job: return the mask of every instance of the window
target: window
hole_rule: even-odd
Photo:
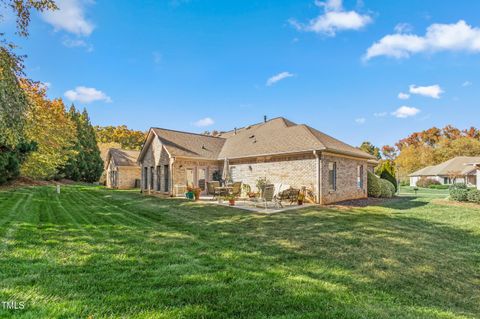
[[[144,167],[143,181],[144,183],[144,189],[148,189],[148,168],[146,167]]]
[[[444,184],[449,184],[449,179],[446,177],[444,177]]]
[[[363,180],[364,174],[363,169],[363,165],[358,165],[357,168],[357,186],[359,189],[363,189]]]
[[[154,190],[154,167],[150,167],[150,180],[149,189]]]
[[[329,190],[335,191],[336,189],[336,162],[329,162],[328,164],[328,168],[329,172],[328,177]]]

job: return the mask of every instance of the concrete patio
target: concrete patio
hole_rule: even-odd
[[[285,202],[281,202],[283,207],[275,206],[273,202],[269,202],[266,209],[264,203],[258,201],[254,201],[247,199],[237,199],[234,206],[230,206],[228,200],[222,200],[214,199],[211,197],[202,196],[198,202],[202,203],[236,208],[254,212],[269,214],[277,213],[289,210],[293,210],[316,206],[318,204],[304,203],[303,205],[299,205],[295,203],[291,204]]]

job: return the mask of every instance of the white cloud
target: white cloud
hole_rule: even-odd
[[[397,33],[408,33],[412,32],[413,28],[413,26],[411,24],[407,23],[400,23],[395,26],[394,31]]]
[[[444,92],[439,85],[423,86],[410,85],[409,88],[409,92],[412,94],[416,94],[420,95],[437,99],[439,99],[441,94],[444,93]]]
[[[52,25],[56,31],[61,30],[80,36],[88,36],[94,31],[94,25],[85,18],[85,12],[84,7],[86,3],[92,1],[82,0],[57,0],[56,3],[59,9],[54,11],[45,11],[42,15],[43,20]]]
[[[469,81],[464,81],[466,82],[462,83],[462,87],[467,87],[472,85],[473,83]]]
[[[387,116],[388,113],[386,112],[376,112],[378,113],[374,113],[373,115],[378,118],[379,117],[383,117]]]
[[[214,124],[215,123],[213,119],[209,117],[205,117],[205,118],[199,120],[194,123],[195,126],[202,127],[210,126]]]
[[[289,72],[282,72],[280,73],[275,75],[271,77],[266,81],[266,85],[269,86],[270,86],[284,79],[295,76],[293,74]]]
[[[85,41],[86,40],[78,39],[72,39],[68,37],[66,37],[62,42],[63,45],[69,48],[82,47],[84,47],[88,53],[93,51],[93,46]]]
[[[107,103],[111,103],[112,102],[111,98],[101,91],[94,88],[90,88],[82,86],[78,86],[73,90],[69,90],[64,93],[65,97],[72,101],[77,101],[83,103],[90,103],[96,101],[103,101]]]
[[[387,35],[368,48],[363,60],[368,60],[375,57],[382,56],[386,56],[396,58],[406,58],[414,54],[424,52],[455,51],[462,51],[476,53],[480,52],[480,28],[469,26],[465,21],[461,20],[453,24],[433,24],[428,27],[424,36],[420,36],[412,34],[406,34],[400,33]]]
[[[400,92],[397,97],[398,97],[398,99],[406,100],[410,98],[410,95],[406,93]]]
[[[362,117],[363,118],[359,118],[355,119],[355,122],[358,124],[364,124],[366,121],[366,119]]]
[[[373,21],[370,16],[360,14],[355,11],[345,11],[342,4],[342,0],[328,0],[323,2],[317,1],[314,3],[318,6],[324,8],[324,13],[311,20],[306,24],[301,23],[293,19],[289,20],[290,24],[294,26],[297,30],[324,34],[330,36],[334,36],[338,31],[351,30],[358,30],[362,28]]]
[[[405,118],[417,115],[420,111],[420,110],[414,107],[405,106],[401,106],[395,111],[391,114],[398,118]]]

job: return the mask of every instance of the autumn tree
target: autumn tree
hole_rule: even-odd
[[[381,158],[380,149],[372,144],[371,142],[365,141],[358,147],[365,152],[374,156],[378,159],[380,159]]]
[[[67,114],[63,103],[61,99],[50,101],[46,96],[46,89],[41,85],[24,82],[23,87],[29,98],[31,107],[27,113],[26,127],[25,131],[27,139],[35,141],[37,146],[35,151],[29,154],[21,169],[22,175],[36,179],[51,179],[57,176],[59,170],[67,161],[70,155],[74,155],[72,148],[76,140],[75,127],[73,122]]]
[[[5,48],[0,47],[0,184],[15,178],[19,175],[19,167],[28,152],[35,148],[34,144],[26,139],[24,129],[26,120],[25,115],[29,107],[28,99],[21,87],[18,79],[18,75],[21,71],[15,56],[11,55]]]
[[[19,78],[24,76],[23,69],[23,62],[22,58],[14,53],[15,45],[7,39],[5,33],[0,32],[0,184],[15,178],[19,175],[19,168],[29,152],[35,149],[35,144],[31,141],[26,140],[24,130],[26,112],[29,106],[27,98],[20,85]],[[54,1],[50,0],[0,0],[0,23],[3,19],[2,13],[9,9],[14,12],[16,18],[17,34],[21,37],[26,37],[28,34],[28,27],[30,20],[30,14],[32,10],[42,11],[56,8]]]
[[[108,126],[104,127],[98,126],[95,127],[95,131],[97,136],[98,142],[102,144],[113,143],[119,144],[121,148],[131,150],[140,150],[146,138],[146,133],[138,130],[132,130],[124,125],[119,126]]]

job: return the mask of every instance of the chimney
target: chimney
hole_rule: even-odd
[[[237,128],[235,126],[234,131],[235,136],[237,133]]]
[[[268,116],[264,115],[264,123],[268,122],[267,121],[267,117]]]

